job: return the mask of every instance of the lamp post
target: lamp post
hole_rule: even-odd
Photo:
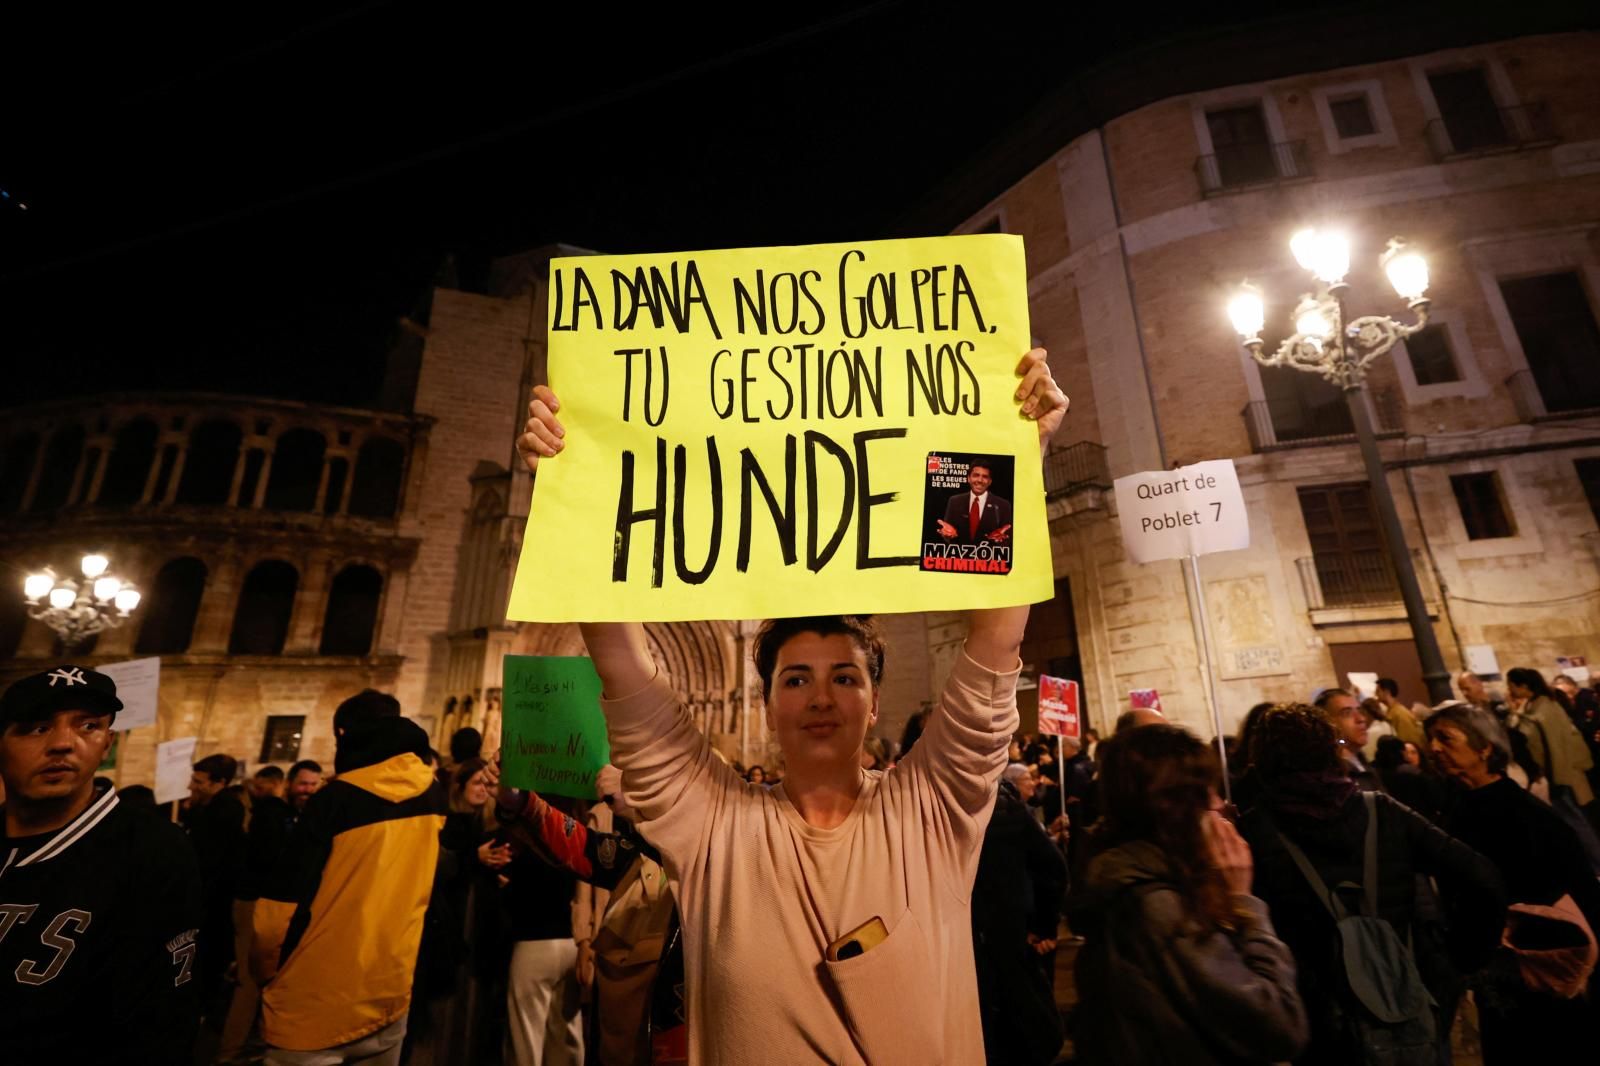
[[[1319,284],[1316,294],[1303,294],[1293,313],[1294,333],[1269,355],[1260,336],[1266,312],[1261,291],[1247,282],[1228,304],[1228,315],[1250,353],[1264,367],[1286,367],[1318,374],[1343,390],[1374,496],[1385,544],[1394,568],[1431,701],[1436,704],[1453,697],[1450,681],[1424,600],[1379,453],[1365,391],[1366,370],[1373,361],[1427,324],[1430,302],[1425,294],[1429,282],[1427,262],[1398,237],[1390,240],[1380,262],[1397,293],[1406,300],[1417,321],[1408,325],[1385,316],[1363,316],[1347,321],[1344,302],[1348,290],[1349,242],[1339,233],[1304,228],[1293,236],[1289,246],[1299,264],[1310,272]]]
[[[104,554],[90,553],[80,559],[82,579],[58,577],[52,568],[27,575],[24,584],[25,601],[31,609],[28,617],[42,622],[57,634],[65,650],[70,652],[96,633],[122,625],[141,601],[141,594],[134,585],[109,572],[109,560]]]

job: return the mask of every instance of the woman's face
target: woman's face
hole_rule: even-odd
[[[1420,767],[1421,763],[1421,756],[1417,746],[1413,743],[1409,741],[1405,743],[1403,757],[1405,763],[1412,766]]]
[[[463,788],[463,798],[469,806],[476,808],[484,806],[489,800],[489,791],[484,772],[480,770],[469,778]]]
[[[748,779],[750,783],[761,784],[765,783],[765,771],[760,767],[755,767],[748,772]]]
[[[1442,722],[1428,730],[1430,754],[1439,770],[1472,788],[1487,783],[1495,776],[1489,773],[1487,762],[1488,750],[1475,750],[1465,732],[1452,723]]]
[[[1532,690],[1526,686],[1513,682],[1508,682],[1507,690],[1512,698],[1520,701],[1528,699],[1532,696]]]
[[[878,715],[878,695],[870,680],[866,654],[848,634],[800,633],[786,641],[779,649],[766,710],[767,726],[777,737],[788,767],[807,765],[830,767],[858,765],[865,738]]]

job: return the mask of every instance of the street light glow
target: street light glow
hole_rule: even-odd
[[[54,584],[54,579],[52,575],[47,573],[34,573],[27,576],[24,583],[25,597],[31,604],[48,596]]]
[[[65,649],[74,649],[100,632],[122,626],[142,600],[141,594],[132,584],[110,572],[110,559],[101,552],[90,552],[79,557],[83,577],[58,578],[56,571],[47,566],[24,577],[23,589],[28,605],[27,616],[54,630]]]
[[[1258,336],[1264,325],[1264,301],[1259,290],[1247,284],[1229,301],[1227,312],[1234,328],[1242,337],[1249,338]]]
[[[1408,248],[1403,240],[1394,237],[1382,258],[1382,262],[1388,278],[1398,295],[1410,302],[1422,299],[1429,285],[1429,270],[1425,258],[1419,253]]]
[[[1313,272],[1316,259],[1317,233],[1314,228],[1306,227],[1294,233],[1290,240],[1290,249],[1296,260],[1303,269]]]
[[[1332,331],[1331,323],[1320,307],[1313,307],[1304,311],[1296,318],[1295,327],[1297,332],[1313,338],[1326,338]]]
[[[1330,285],[1340,283],[1348,272],[1350,250],[1349,241],[1342,233],[1316,229],[1308,227],[1296,232],[1290,239],[1290,248],[1298,263],[1316,278]]]

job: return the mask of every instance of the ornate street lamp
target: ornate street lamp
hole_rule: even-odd
[[[1247,282],[1228,304],[1228,314],[1244,345],[1261,365],[1318,373],[1344,392],[1373,493],[1386,546],[1396,574],[1432,703],[1453,698],[1450,681],[1424,600],[1379,453],[1365,392],[1366,367],[1400,341],[1426,326],[1430,302],[1425,295],[1429,282],[1427,261],[1398,237],[1390,240],[1380,262],[1397,293],[1406,300],[1417,321],[1408,325],[1385,316],[1363,316],[1347,321],[1344,302],[1350,253],[1348,240],[1338,233],[1305,228],[1291,237],[1290,248],[1297,261],[1320,283],[1316,294],[1303,294],[1293,313],[1294,333],[1269,355],[1260,336],[1266,311],[1261,290]]]
[[[96,633],[122,625],[139,603],[142,595],[134,586],[109,572],[109,559],[104,555],[96,553],[83,556],[80,562],[82,578],[59,578],[51,567],[27,576],[24,583],[25,599],[30,608],[29,618],[40,621],[56,632],[65,650],[71,651]]]

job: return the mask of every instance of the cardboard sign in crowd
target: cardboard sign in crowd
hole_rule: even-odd
[[[548,381],[560,399],[565,449],[540,467],[508,616],[527,621],[660,621],[980,608],[1038,602],[1052,596],[1052,571],[1036,425],[1018,414],[1016,366],[1030,345],[1023,245],[1015,235],[976,236],[660,255],[557,258],[549,264]]]

